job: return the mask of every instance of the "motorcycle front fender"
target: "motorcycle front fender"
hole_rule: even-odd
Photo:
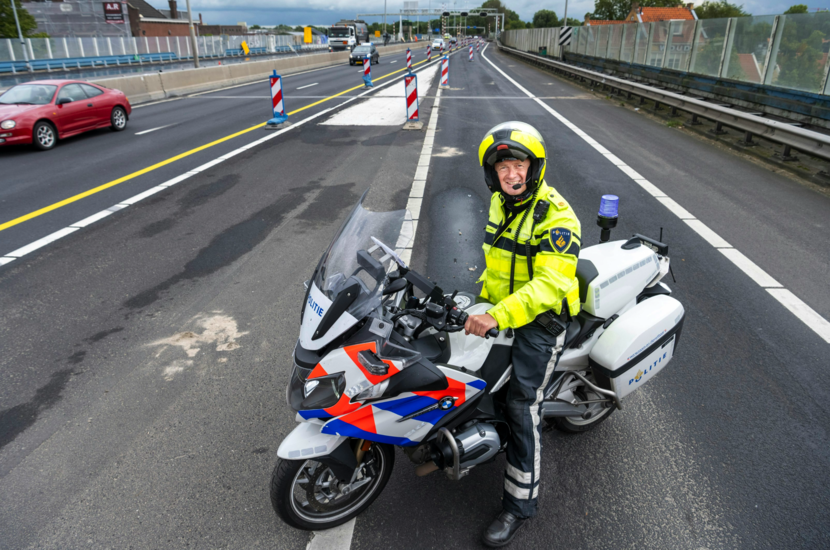
[[[283,459],[296,460],[309,459],[328,455],[335,451],[347,437],[320,433],[324,424],[320,422],[306,421],[299,423],[295,429],[283,440],[278,449],[278,457]]]

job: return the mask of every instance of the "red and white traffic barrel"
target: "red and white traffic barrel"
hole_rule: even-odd
[[[410,73],[412,70],[412,63],[411,50],[408,48],[406,51],[406,56],[407,68]]]
[[[363,79],[366,87],[373,87],[371,76],[371,57],[365,57],[363,61],[364,69],[364,74]]]
[[[431,45],[428,45],[427,50],[427,57],[428,55],[427,61],[429,62],[431,59]]]
[[[404,76],[406,105],[407,121],[418,121],[419,119],[418,106],[417,75],[412,74]]]
[[[266,125],[275,126],[287,122],[288,118],[285,112],[281,81],[281,76],[274,71],[272,75],[269,78],[272,104],[273,118],[268,121]]]
[[[448,56],[444,56],[442,59],[442,63],[441,76],[440,87],[445,88],[449,87],[448,81],[449,61]]]
[[[471,44],[469,47],[469,61],[473,61],[474,52],[473,51],[473,47]]]

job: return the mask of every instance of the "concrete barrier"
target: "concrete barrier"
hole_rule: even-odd
[[[236,85],[260,80],[265,81],[274,70],[283,76],[303,71],[337,65],[348,61],[349,52],[343,52],[314,54],[208,67],[193,69],[125,76],[93,80],[96,84],[120,90],[126,94],[133,105]],[[405,51],[412,44],[398,44],[379,48],[381,55]]]

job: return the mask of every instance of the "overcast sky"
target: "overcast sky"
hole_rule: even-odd
[[[195,19],[200,12],[207,24],[233,24],[243,21],[248,24],[271,25],[281,24],[296,25],[330,25],[342,18],[354,18],[357,10],[361,12],[382,13],[385,7],[382,0],[361,0],[357,2],[344,0],[190,0]],[[522,20],[529,21],[538,9],[549,9],[555,11],[559,17],[563,16],[565,1],[540,2],[531,0],[502,0],[507,7],[519,13]],[[745,10],[755,15],[779,14],[800,0],[783,1],[771,0],[748,0],[743,3]],[[594,0],[570,0],[568,4],[568,16],[582,20],[585,13],[593,11]],[[402,0],[387,0],[387,14],[399,10],[404,6]],[[419,0],[419,8],[436,8],[446,4],[436,1]],[[169,4],[164,0],[148,0],[156,8],[167,9]],[[464,8],[472,6],[470,2],[448,2],[450,7]],[[185,0],[178,0],[179,9],[185,10]],[[369,22],[382,20],[366,17]]]

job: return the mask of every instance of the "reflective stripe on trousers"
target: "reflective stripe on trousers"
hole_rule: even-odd
[[[533,322],[515,330],[516,337],[513,346],[513,370],[508,388],[507,417],[512,431],[507,449],[507,464],[505,469],[503,506],[506,511],[523,518],[530,517],[536,514],[539,481],[541,470],[541,423],[540,408],[546,389],[557,380],[554,371],[563,345],[566,331],[556,338],[537,323]]]

